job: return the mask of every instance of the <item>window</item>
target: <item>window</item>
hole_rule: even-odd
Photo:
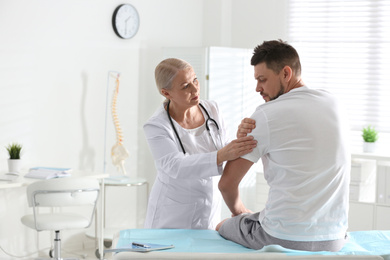
[[[289,41],[297,50],[301,58],[302,68],[302,78],[308,87],[326,89],[335,94],[345,106],[348,112],[351,126],[351,142],[353,150],[361,151],[362,142],[361,131],[364,126],[373,125],[379,132],[379,140],[378,145],[382,145],[381,150],[389,151],[390,143],[390,74],[387,69],[390,64],[390,1],[384,0],[326,0],[320,1],[290,0],[289,5],[289,16],[288,27]]]
[[[216,101],[223,116],[226,127],[231,140],[235,139],[237,128],[241,121],[245,117],[250,117],[258,106],[264,102],[259,94],[255,93],[256,83],[254,76],[253,67],[250,63],[253,50],[248,49],[217,47],[209,47],[209,56],[208,73],[209,77],[208,88],[208,99]]]

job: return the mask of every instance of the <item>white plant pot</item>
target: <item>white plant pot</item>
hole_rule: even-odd
[[[20,159],[8,159],[8,167],[9,173],[18,174],[20,172],[22,165],[22,160]]]
[[[368,153],[374,153],[376,149],[376,143],[374,142],[364,142],[363,148],[363,152]]]

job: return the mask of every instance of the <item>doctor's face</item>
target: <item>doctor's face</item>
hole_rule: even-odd
[[[171,102],[181,106],[190,107],[196,105],[198,105],[199,101],[200,88],[198,80],[194,71],[192,67],[185,69],[178,72],[172,83],[172,86],[170,90],[166,90],[169,94],[169,98]]]
[[[257,82],[256,91],[260,93],[260,94],[266,102],[276,99],[286,91],[282,83],[280,76],[283,70],[278,74],[272,70],[268,68],[264,62],[255,65],[254,70],[254,76]]]

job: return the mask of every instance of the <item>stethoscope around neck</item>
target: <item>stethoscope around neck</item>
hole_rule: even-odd
[[[207,111],[201,103],[199,103],[200,106],[206,114],[208,118],[206,119],[205,126],[213,142],[216,149],[218,150],[218,148],[211,134],[210,129],[209,122],[214,123],[215,127],[216,126],[218,133],[218,135],[220,135],[219,131],[219,127],[217,123],[214,119],[210,117],[209,113]],[[174,125],[171,117],[169,111],[170,99],[167,104],[167,112],[169,120],[177,138],[182,149],[184,154],[186,154],[186,152],[183,145],[181,140]]]

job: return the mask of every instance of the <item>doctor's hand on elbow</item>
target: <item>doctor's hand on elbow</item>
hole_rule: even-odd
[[[252,131],[256,126],[256,122],[254,119],[248,118],[244,118],[241,122],[239,126],[238,127],[237,134],[237,138],[243,137],[247,136],[247,134],[252,132]]]
[[[253,151],[253,149],[257,146],[257,142],[258,141],[254,140],[253,136],[249,136],[240,138],[234,140],[224,147],[217,152],[217,164],[221,164],[222,162],[227,161],[234,160],[244,155]]]

